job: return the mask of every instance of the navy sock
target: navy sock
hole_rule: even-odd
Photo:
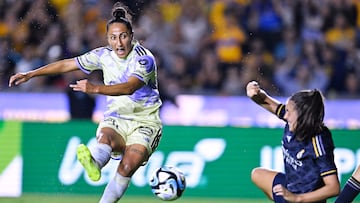
[[[278,184],[284,185],[285,183],[285,175],[282,173],[278,173],[275,177],[273,183],[272,187],[273,187]],[[283,196],[276,195],[273,191],[273,199],[275,203],[286,203],[286,200],[284,200]]]
[[[360,190],[360,182],[356,180],[352,175],[346,183],[343,189],[335,201],[335,203],[351,203],[356,197],[359,194]]]

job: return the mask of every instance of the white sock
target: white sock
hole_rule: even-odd
[[[114,203],[118,201],[123,195],[128,187],[131,178],[129,177],[125,177],[121,176],[118,172],[116,172],[115,177],[111,180],[108,183],[104,191],[100,201],[99,203]]]
[[[98,165],[100,169],[104,167],[108,162],[110,160],[112,148],[109,145],[101,143],[97,143],[94,147],[90,149],[91,151],[92,156],[94,160],[95,160]]]

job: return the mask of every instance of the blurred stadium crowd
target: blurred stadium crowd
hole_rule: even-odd
[[[359,82],[360,72],[360,0],[148,0],[129,0],[124,2],[134,13],[133,21],[136,39],[142,42],[144,46],[152,50],[157,58],[160,89],[165,99],[170,99],[179,94],[228,95],[244,95],[245,86],[249,80],[256,80],[273,95],[286,96],[299,89],[317,88],[323,91],[328,98],[360,98]],[[76,56],[96,47],[106,45],[105,26],[109,17],[114,0],[1,0],[0,5],[0,91],[9,91],[7,85],[9,76],[15,72],[28,71],[53,61]],[[10,91],[65,91],[69,82],[86,76],[80,73],[76,74],[38,78]],[[90,76],[92,80],[101,81],[101,74],[94,73]]]

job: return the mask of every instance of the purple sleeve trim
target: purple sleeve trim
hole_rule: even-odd
[[[76,57],[76,63],[80,70],[87,74],[90,74],[92,72],[84,68],[81,64],[79,57]]]

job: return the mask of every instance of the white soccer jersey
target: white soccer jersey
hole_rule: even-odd
[[[162,103],[160,99],[157,85],[157,69],[154,57],[150,51],[142,46],[137,42],[135,42],[131,51],[126,59],[121,59],[108,47],[101,47],[90,51],[76,58],[77,64],[82,71],[88,74],[95,70],[100,70],[103,72],[104,82],[105,85],[112,85],[127,82],[130,76],[134,76],[142,80],[145,84],[144,86],[136,91],[131,95],[111,96],[107,96],[107,109],[104,113],[105,117],[109,116],[140,121],[151,121],[160,123],[159,114],[159,109]]]

